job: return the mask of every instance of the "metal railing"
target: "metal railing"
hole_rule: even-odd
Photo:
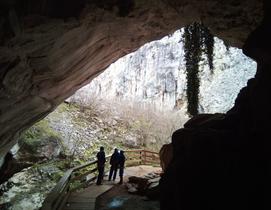
[[[94,181],[97,177],[97,160],[94,160],[87,163],[70,169],[66,171],[62,177],[46,198],[43,203],[41,210],[57,210],[61,209],[66,202],[72,190],[70,184],[72,181],[79,180],[83,182],[89,182]],[[126,162],[126,166],[147,165],[160,165],[159,153],[146,150],[125,150]],[[86,178],[89,174],[93,176],[87,180]],[[106,156],[107,163],[111,155]]]

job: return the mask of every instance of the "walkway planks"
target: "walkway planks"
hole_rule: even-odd
[[[61,179],[51,191],[45,199],[42,205],[41,210],[60,210],[66,202],[71,192],[69,186],[71,180],[83,180],[83,178],[92,175],[93,178],[97,177],[93,174],[97,171],[97,167],[95,167],[97,160],[94,160],[89,162],[82,165],[77,166],[66,171]],[[159,155],[158,153],[145,150],[130,150],[124,152],[128,153],[127,158],[128,165],[141,165],[139,164],[148,165],[151,163],[155,163],[155,165],[159,165]],[[80,175],[75,173],[81,170],[88,170],[83,173]],[[111,156],[109,155],[105,157],[108,161]],[[136,154],[138,160],[134,160]],[[68,208],[72,203],[71,203],[66,207]],[[89,179],[88,181],[95,180],[93,179]],[[92,169],[87,168],[91,167]],[[90,166],[95,166],[93,167]]]
[[[79,192],[73,192],[69,197],[67,202],[63,208],[62,210],[95,210],[95,203],[96,197],[97,197],[102,194],[111,189],[111,188],[115,185],[111,182],[104,181],[102,185],[97,186],[96,184],[92,184],[87,188],[86,188]]]
[[[65,205],[62,210],[95,210],[95,202],[97,197],[111,189],[113,186],[117,184],[119,180],[117,176],[115,183],[111,181],[111,182],[105,180],[108,178],[107,175],[104,179],[103,184],[98,186],[94,183],[89,186],[81,191],[76,191],[71,193]],[[131,176],[142,176],[154,171],[161,170],[160,168],[150,166],[140,165],[141,166],[127,167],[125,171],[124,181],[127,181],[128,177]]]

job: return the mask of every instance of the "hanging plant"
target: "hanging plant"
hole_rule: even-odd
[[[214,42],[214,36],[210,33],[209,29],[201,24],[201,37],[203,44],[202,42],[202,47],[206,48],[205,49],[205,53],[206,53],[209,66],[211,73],[213,73],[214,66],[213,65],[213,60]]]
[[[199,71],[199,67],[198,65],[201,58],[201,45],[200,32],[200,28],[198,23],[195,23],[186,27],[185,27],[183,36],[184,38],[184,50],[186,66],[187,87],[186,92],[188,101],[188,105],[187,110],[189,114],[193,116],[197,114],[198,114],[198,101],[199,87],[200,83],[198,75]]]
[[[189,114],[193,116],[198,114],[199,96],[200,79],[199,78],[199,63],[202,57],[202,53],[205,52],[207,55],[208,62],[211,72],[213,72],[213,53],[214,39],[209,30],[200,23],[194,23],[186,27],[185,27],[183,35],[184,47],[184,56],[186,64],[186,69],[187,87],[186,92],[187,96],[188,104],[187,110]]]

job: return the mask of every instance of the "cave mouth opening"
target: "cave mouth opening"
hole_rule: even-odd
[[[145,147],[157,151],[165,144],[170,142],[173,131],[181,127],[191,116],[188,110],[188,99],[187,95],[188,83],[187,64],[185,51],[186,39],[186,28],[190,37],[190,42],[197,38],[193,33],[190,25],[175,32],[159,40],[148,43],[141,47],[136,51],[121,58],[111,65],[87,85],[79,90],[62,104],[52,113],[34,126],[34,130],[30,129],[23,134],[21,145],[28,145],[30,140],[30,147],[41,144],[31,142],[32,137],[36,135],[41,139],[46,138],[40,133],[45,132],[51,135],[59,137],[66,146],[66,152],[80,160],[87,160],[91,156],[95,156],[95,153],[101,144],[108,145],[107,152],[111,152],[116,147],[129,147],[136,148]],[[235,99],[241,88],[245,87],[249,78],[255,77],[256,69],[256,63],[244,55],[241,50],[227,45],[217,37],[213,37],[212,69],[210,65],[210,57],[207,46],[198,46],[202,52],[197,60],[199,85],[197,110],[199,114],[208,113],[225,113],[233,107]],[[201,28],[205,28],[200,24],[193,24],[192,27],[199,27],[198,32],[203,33]],[[59,152],[52,149],[50,154]],[[204,45],[203,41],[199,40],[199,45]],[[53,140],[50,144],[56,144]],[[193,57],[192,55],[188,53],[188,56]],[[190,47],[195,43],[190,43]]]
[[[190,117],[187,111],[187,79],[184,46],[184,35],[185,29],[181,29],[159,40],[147,43],[136,51],[119,59],[87,85],[78,91],[44,119],[36,124],[21,135],[18,143],[13,149],[18,157],[31,162],[40,162],[56,158],[73,159],[69,167],[88,161],[90,157],[94,156],[100,146],[105,145],[107,154],[111,153],[113,148],[140,148],[145,147],[151,150],[158,151],[163,144],[170,142],[172,133],[183,125]],[[231,108],[240,89],[246,85],[248,79],[252,78],[256,72],[256,63],[243,55],[240,49],[233,48],[226,45],[219,39],[214,37],[213,69],[211,71],[208,61],[208,56],[204,50],[198,62],[199,70],[198,75],[200,79],[198,113],[225,113]]]
[[[115,147],[121,147],[124,136],[119,136],[118,132],[111,128],[123,120],[123,124],[128,124],[120,129],[135,128],[134,135],[128,134],[127,146],[136,147],[150,147],[157,151],[164,144],[170,142],[173,131],[181,127],[192,115],[188,110],[189,103],[187,93],[189,87],[187,69],[191,62],[187,65],[187,57],[194,59],[193,55],[185,53],[185,47],[189,41],[190,43],[190,51],[196,51],[192,46],[197,44],[200,51],[197,62],[198,70],[197,75],[199,83],[197,111],[199,114],[206,113],[225,113],[232,108],[238,93],[256,73],[256,63],[244,55],[241,50],[227,45],[217,37],[213,37],[212,68],[210,64],[210,55],[207,45],[203,46],[208,37],[204,36],[195,44],[195,39],[203,34],[206,27],[201,24],[194,23],[158,40],[145,44],[136,51],[121,58],[112,64],[102,73],[68,99],[57,110],[41,121],[37,123],[38,129],[33,126],[34,130],[28,130],[19,138],[19,145],[26,145],[30,142],[20,143],[21,139],[28,140],[37,135],[42,138],[42,132],[50,133],[54,136],[58,136],[67,146],[67,151],[74,156],[78,153],[86,153],[84,159],[90,156],[90,152],[84,152],[89,148],[95,147],[95,152],[100,145],[98,141],[102,140],[109,141],[110,151]],[[95,136],[92,131],[100,126],[106,133],[102,136]],[[112,139],[118,139],[116,146],[112,146]],[[93,135],[97,141],[91,142]],[[189,34],[190,40],[185,40]],[[16,145],[16,151],[21,146]],[[86,146],[82,139],[86,139]],[[40,144],[34,143],[30,147]],[[199,36],[192,33],[199,33]]]
[[[146,142],[153,142],[152,145],[156,145],[155,149],[158,150],[165,143],[169,143],[171,139],[171,135],[173,131],[181,127],[193,114],[189,113],[188,108],[189,103],[187,95],[188,83],[187,64],[185,50],[185,30],[192,26],[190,25],[158,40],[148,43],[141,47],[136,51],[121,58],[112,64],[102,73],[91,81],[89,84],[79,90],[66,101],[70,103],[79,104],[84,107],[101,108],[107,110],[107,114],[114,118],[115,116],[129,120],[138,121],[145,119],[144,125],[153,124],[159,128],[153,133],[166,133],[166,136],[160,136]],[[217,37],[213,37],[212,69],[210,66],[210,55],[208,55],[208,46],[199,46],[201,53],[198,60],[191,63],[198,62],[198,76],[199,83],[197,113],[201,114],[208,113],[225,113],[232,108],[237,95],[242,88],[246,86],[248,80],[254,77],[256,72],[256,63],[242,53],[242,50],[229,46]],[[204,25],[195,23],[192,27],[199,27],[199,33],[203,33],[201,28],[206,28]],[[188,32],[194,40],[193,32],[190,28]],[[157,139],[165,139],[157,144]],[[202,40],[198,40],[200,45],[204,44]],[[166,131],[162,128],[171,128]],[[142,146],[146,146],[146,143],[142,143]],[[158,122],[163,122],[160,126]],[[205,42],[206,37],[202,38]],[[187,55],[192,57],[191,53]],[[152,130],[149,126],[148,130]]]

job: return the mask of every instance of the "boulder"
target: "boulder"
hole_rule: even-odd
[[[163,145],[159,152],[160,162],[161,167],[164,172],[170,163],[173,157],[173,149],[172,144],[167,144]]]
[[[137,190],[137,193],[141,194],[144,193],[147,188],[148,188],[149,184],[148,180],[149,179],[140,177],[132,176],[130,178],[129,176],[129,180],[128,182],[136,185],[133,186],[136,186]]]
[[[156,173],[150,173],[146,175],[145,175],[142,177],[134,177],[136,176],[129,177],[129,181],[126,185],[129,193],[138,194],[144,196],[146,196],[148,199],[157,200],[159,199],[160,192],[159,183],[160,178],[160,174]]]

